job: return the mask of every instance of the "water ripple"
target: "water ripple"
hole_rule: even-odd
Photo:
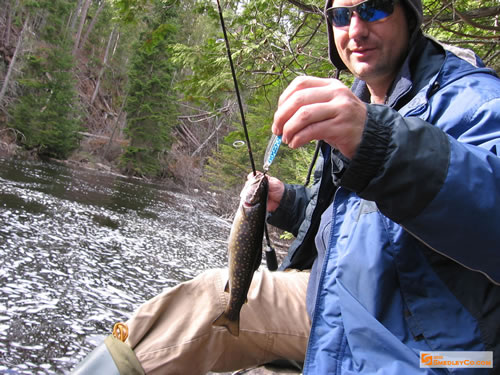
[[[204,200],[137,180],[99,174],[91,171],[70,169],[57,165],[0,160],[0,372],[23,374],[65,374],[108,334],[115,322],[126,319],[142,303],[164,289],[191,278],[206,269],[224,266],[226,262],[226,241],[230,225],[210,213]]]

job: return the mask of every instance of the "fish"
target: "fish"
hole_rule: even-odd
[[[262,246],[267,209],[268,181],[266,174],[258,174],[247,184],[240,194],[240,203],[233,221],[228,241],[229,269],[229,279],[225,291],[229,293],[229,299],[225,309],[219,317],[214,320],[213,325],[226,327],[233,336],[239,336],[240,311],[247,298],[248,291],[255,271],[259,268],[262,258]]]

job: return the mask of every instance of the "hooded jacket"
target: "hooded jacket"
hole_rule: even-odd
[[[281,204],[268,222],[298,235],[282,267],[308,268],[313,261],[307,303],[312,323],[304,370],[304,374],[331,374],[378,373],[382,374],[449,373],[447,369],[420,369],[419,351],[494,351],[494,370],[456,369],[458,373],[499,373],[500,359],[500,234],[497,228],[500,218],[500,80],[472,54],[453,53],[418,33],[414,40],[413,48],[393,85],[386,105],[367,104],[368,117],[360,147],[351,161],[325,146],[315,174],[315,184],[310,188],[287,185]],[[363,81],[355,81],[352,91],[367,102],[367,90]]]

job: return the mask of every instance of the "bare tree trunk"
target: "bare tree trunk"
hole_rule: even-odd
[[[124,110],[126,103],[128,95],[128,92],[127,92],[124,99],[123,100],[121,107],[116,119],[115,123],[113,127],[112,133],[109,139],[109,141],[105,151],[103,157],[106,158],[110,150],[113,140],[116,131],[119,125],[119,121]]]
[[[90,105],[93,105],[98,93],[102,76],[107,65],[110,47],[111,47],[113,38],[114,38],[116,28],[113,28],[113,29],[110,34],[105,52],[101,69],[100,69],[95,89],[91,98]]]
[[[112,55],[114,55],[118,46],[118,44],[120,37],[120,33],[118,32],[115,43],[113,49]]]
[[[10,27],[11,19],[11,8],[10,1],[8,1],[5,7],[5,12],[6,26],[4,29],[2,36],[3,43],[6,47],[7,46],[9,41],[10,35],[9,31]]]
[[[25,31],[28,27],[29,15],[27,15],[23,25],[23,27],[19,37],[17,43],[13,56],[13,57],[9,65],[7,73],[4,80],[2,88],[0,92],[0,103],[2,103],[4,97],[9,83],[10,77],[12,73],[16,60],[18,54],[21,49],[22,44]]]
[[[76,54],[79,48],[80,42],[81,37],[86,18],[90,4],[92,0],[85,0],[85,1],[80,17],[80,22],[74,44],[73,50],[72,52],[73,56],[76,56]]]
[[[9,2],[8,8],[9,6],[7,22],[5,33],[6,31],[4,42],[5,47],[10,45],[10,41],[12,22],[12,17],[16,10],[18,6],[18,0],[16,0],[16,3],[14,7],[11,6],[11,2]]]
[[[74,32],[76,25],[76,21],[77,23],[78,16],[82,7],[82,4],[83,0],[78,0],[78,3],[76,8],[71,18],[70,32]]]
[[[101,4],[100,4],[98,9],[97,9],[96,13],[92,19],[92,20],[86,31],[84,37],[81,39],[80,46],[84,47],[83,46],[85,45],[88,38],[93,28],[94,27],[100,13],[103,9],[106,3],[105,0],[101,0]]]
[[[191,157],[193,157],[201,151],[204,146],[208,143],[213,136],[217,134],[218,131],[224,123],[224,121],[222,120],[217,124],[218,119],[217,116],[215,121],[216,123],[216,127],[215,129],[205,140],[191,155]]]

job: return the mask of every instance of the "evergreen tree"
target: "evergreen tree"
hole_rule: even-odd
[[[239,86],[243,99],[250,141],[257,169],[261,170],[264,153],[271,134],[271,126],[279,95],[292,79],[300,74],[324,76],[332,75],[333,69],[327,58],[325,30],[321,26],[324,21],[320,9],[318,14],[305,13],[293,7],[285,0],[279,1],[260,0],[248,2],[242,1],[224,2],[224,17]],[[199,6],[203,11],[196,20],[204,19],[202,24],[212,23],[204,30],[210,30],[212,34],[205,34],[205,42],[194,45],[176,45],[176,58],[185,64],[193,74],[181,82],[185,93],[193,100],[214,103],[215,108],[220,107],[223,101],[236,100],[232,78],[218,15],[212,1],[201,1]],[[233,113],[228,114],[227,121],[232,121],[234,130],[225,137],[224,141],[207,161],[204,172],[205,180],[209,182],[212,188],[220,190],[240,186],[251,169],[247,147],[234,147],[245,140],[238,110],[235,105]],[[303,184],[314,149],[312,146],[293,151],[283,144],[270,173],[284,180]]]
[[[172,82],[175,69],[170,58],[170,47],[176,37],[177,30],[176,21],[177,1],[160,1],[155,3],[145,20],[146,28],[134,50],[129,76],[130,87],[127,102],[125,109],[127,113],[127,124],[125,131],[130,139],[130,143],[122,157],[121,165],[125,172],[136,175],[157,176],[162,174],[164,166],[162,162],[171,143],[170,133],[176,121],[175,100]]]
[[[35,19],[41,26],[38,32],[39,38],[43,40],[33,52],[25,56],[26,61],[19,81],[20,93],[10,112],[12,116],[12,125],[24,135],[23,142],[28,149],[36,149],[39,155],[65,159],[78,145],[78,102],[72,70],[73,64],[73,59],[70,53],[69,44],[64,37],[64,17],[69,11],[69,2],[61,0],[55,1],[41,1],[33,4],[37,11]]]

